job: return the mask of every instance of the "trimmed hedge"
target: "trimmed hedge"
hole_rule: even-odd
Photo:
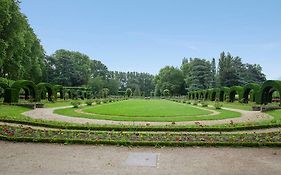
[[[30,97],[31,97],[32,102],[38,102],[41,100],[41,96],[45,94],[42,94],[48,92],[48,101],[52,101],[57,98],[57,93],[60,93],[60,98],[64,100],[65,94],[65,93],[69,93],[69,97],[73,99],[76,98],[80,97],[81,99],[90,98],[92,95],[90,90],[84,87],[70,87],[64,88],[63,86],[59,85],[52,85],[48,83],[43,83],[43,82],[36,85],[35,84],[34,82],[26,80],[22,80],[14,81],[10,87],[6,82],[5,82],[0,79],[0,87],[4,89],[4,103],[18,103],[21,89],[25,90],[25,96],[27,100],[29,96]]]
[[[229,102],[234,102],[235,100],[235,95],[237,94],[239,96],[239,100],[240,102],[243,98],[243,94],[244,88],[240,86],[234,86],[230,88],[228,94],[229,98]]]
[[[260,85],[252,83],[249,84],[245,85],[247,86],[244,86],[243,94],[243,98],[245,103],[248,103],[248,101],[256,102],[257,97],[258,98],[257,96],[259,92],[261,87],[260,86]],[[250,94],[250,98],[249,100],[249,96]],[[251,92],[252,90],[252,94]]]
[[[53,97],[55,97],[55,93],[54,88],[51,84],[47,83],[40,83],[36,86],[37,92],[37,100],[35,101],[40,101],[42,98],[42,96],[44,100],[45,96],[46,91],[48,94],[48,101],[52,101],[54,100]]]
[[[228,99],[230,101],[228,102],[233,102],[236,94],[240,95],[239,96],[239,101],[242,102],[246,103],[250,100],[250,101],[255,102],[258,104],[267,104],[271,102],[272,102],[272,95],[276,90],[281,96],[281,81],[277,80],[269,80],[265,82],[261,86],[257,84],[253,83],[248,84],[243,87],[239,86],[227,87],[216,88],[204,90],[190,91],[187,95],[189,100],[190,99],[201,99],[199,98],[206,100],[214,101],[217,99],[220,101],[224,101]],[[250,95],[250,99],[249,99],[249,95]],[[280,104],[281,106],[281,102],[280,100]]]
[[[256,103],[259,104],[267,104],[272,102],[272,96],[273,92],[277,91],[281,96],[281,81],[277,80],[269,80],[265,82],[264,83],[261,88],[257,96]]]

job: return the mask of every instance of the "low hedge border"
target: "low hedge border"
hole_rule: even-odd
[[[70,139],[60,139],[56,138],[52,139],[48,138],[35,138],[37,139],[30,137],[14,137],[0,136],[0,140],[6,141],[21,142],[25,142],[46,143],[50,143],[71,144],[82,144],[101,145],[99,144],[106,145],[113,145],[134,146],[145,146],[164,147],[162,146],[169,147],[188,147],[195,146],[216,147],[281,147],[281,142],[267,142],[263,143],[255,142],[246,142],[242,143],[232,142],[194,142],[190,143],[182,142],[153,142],[155,141],[149,142],[146,141],[144,142],[120,141],[102,140],[99,141],[95,140]]]
[[[174,126],[170,126],[172,127],[166,126],[159,127],[155,126],[141,126],[119,125],[121,126],[115,125],[89,125],[91,126],[83,125],[71,125],[70,123],[66,123],[66,125],[55,124],[39,122],[25,121],[6,119],[1,118],[0,121],[1,122],[28,125],[42,127],[60,129],[84,130],[108,131],[113,131],[111,130],[118,131],[165,131],[180,132],[184,131],[188,132],[225,132],[238,131],[253,130],[262,129],[277,128],[281,127],[281,124],[259,125],[244,126],[230,127],[224,127],[226,128],[218,127],[196,127]]]

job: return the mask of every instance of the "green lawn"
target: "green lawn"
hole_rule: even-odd
[[[122,101],[120,102],[112,103],[96,106],[92,108],[88,108],[83,110],[85,112],[89,113],[93,113],[103,115],[119,116],[138,117],[170,117],[183,116],[187,116],[206,115],[212,113],[208,111],[192,107],[191,105],[181,104],[165,100],[146,100],[136,99],[132,99],[130,100]]]
[[[250,111],[252,110],[252,106],[257,105],[254,103],[243,104],[238,102],[229,103],[225,102],[221,102],[221,103],[223,106],[224,107],[228,108],[239,109],[243,110]],[[208,102],[210,105],[214,105],[215,102],[210,102],[212,101]]]
[[[68,106],[72,106],[71,104],[71,100],[68,100],[64,101],[66,100],[61,100],[57,101],[54,103],[55,102],[50,102],[46,100],[42,101],[44,100],[40,101],[44,104],[44,107],[48,108],[59,107]]]
[[[173,122],[188,121],[211,120],[216,120],[230,118],[240,117],[242,115],[240,113],[224,110],[216,110],[221,113],[217,115],[206,115],[211,113],[203,109],[199,109],[194,107],[190,105],[163,100],[129,100],[125,101],[107,104],[99,105],[92,107],[82,107],[81,110],[90,114],[80,113],[76,112],[77,109],[73,108],[64,109],[60,109],[53,111],[56,113],[62,115],[74,117],[89,118],[98,119],[120,121],[133,121],[156,122]]]

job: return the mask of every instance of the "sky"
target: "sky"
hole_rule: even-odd
[[[214,58],[218,59],[222,51],[229,52],[234,56],[242,57],[243,62],[261,65],[268,79],[281,79],[281,0],[275,0],[161,0],[37,0],[22,0],[20,7],[22,12],[26,15],[31,25],[49,56],[59,49],[78,51],[87,55],[92,59],[101,60],[110,70],[146,72],[153,74],[157,74],[161,68],[167,65],[180,67],[182,59],[191,57],[204,58],[210,60]]]

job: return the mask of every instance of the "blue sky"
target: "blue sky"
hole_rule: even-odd
[[[65,49],[82,52],[88,55],[93,59],[101,60],[110,70],[148,72],[155,74],[163,67],[167,65],[180,66],[183,57],[218,58],[222,51],[229,52],[233,55],[242,57],[244,62],[261,64],[268,79],[281,79],[281,0],[275,0],[190,0],[79,0],[22,0],[21,11],[28,17],[29,22],[40,39],[47,54],[52,54],[58,49]]]

